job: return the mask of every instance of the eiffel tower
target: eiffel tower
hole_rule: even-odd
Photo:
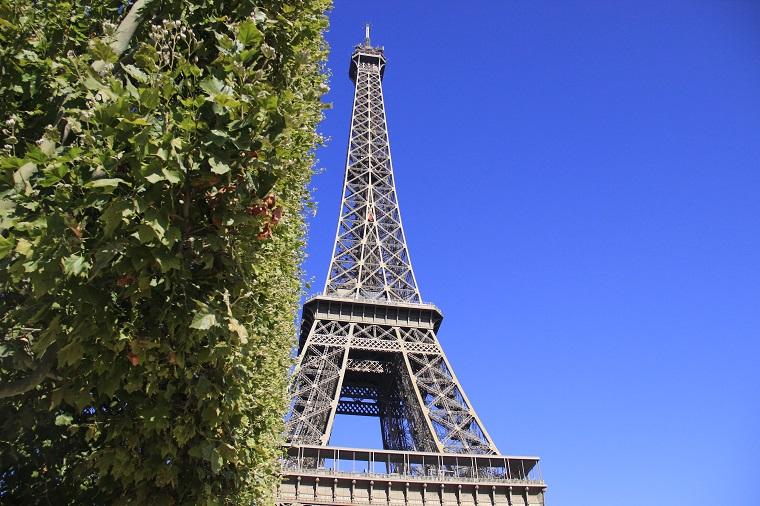
[[[537,458],[501,455],[461,387],[436,336],[443,317],[437,306],[422,301],[410,260],[396,194],[387,129],[382,84],[386,63],[383,47],[371,46],[368,25],[364,43],[356,46],[351,57],[349,75],[355,86],[349,143],[341,208],[331,264],[323,294],[309,299],[303,307],[298,359],[292,376],[290,413],[286,420],[287,452],[283,462],[283,480],[278,492],[278,504],[392,505],[543,505],[546,486],[541,477]],[[340,414],[379,417],[383,449],[343,448],[328,446],[335,416]]]

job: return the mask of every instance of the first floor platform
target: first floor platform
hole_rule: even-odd
[[[537,457],[472,454],[454,454],[362,449],[299,445],[288,447],[282,468],[282,482],[278,490],[277,503],[281,505],[444,506],[543,506],[546,485],[542,477]]]

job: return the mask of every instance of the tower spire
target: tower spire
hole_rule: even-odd
[[[365,46],[367,47],[371,47],[370,38],[370,25],[369,23],[365,23]]]

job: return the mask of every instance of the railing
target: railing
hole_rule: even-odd
[[[303,304],[305,304],[317,299],[338,302],[366,304],[371,304],[394,307],[398,307],[414,309],[422,308],[423,309],[432,309],[442,314],[441,308],[432,303],[421,300],[416,302],[389,300],[379,298],[375,299],[356,297],[343,297],[332,294],[328,295],[320,293],[308,296]]]
[[[390,479],[404,480],[409,479],[440,482],[501,482],[507,484],[521,484],[544,485],[538,458],[534,457],[493,455],[459,454],[447,454],[388,450],[375,450],[302,445],[287,447],[287,456],[282,460],[283,471],[287,474],[303,474]]]

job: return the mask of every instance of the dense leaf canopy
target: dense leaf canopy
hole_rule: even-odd
[[[0,388],[19,388],[0,399],[0,502],[48,503],[221,504],[270,503],[275,484],[295,312],[299,293],[304,226],[302,218],[325,88],[323,66],[327,0],[252,1],[145,1],[124,53],[116,44],[135,2],[0,0],[0,298]]]

